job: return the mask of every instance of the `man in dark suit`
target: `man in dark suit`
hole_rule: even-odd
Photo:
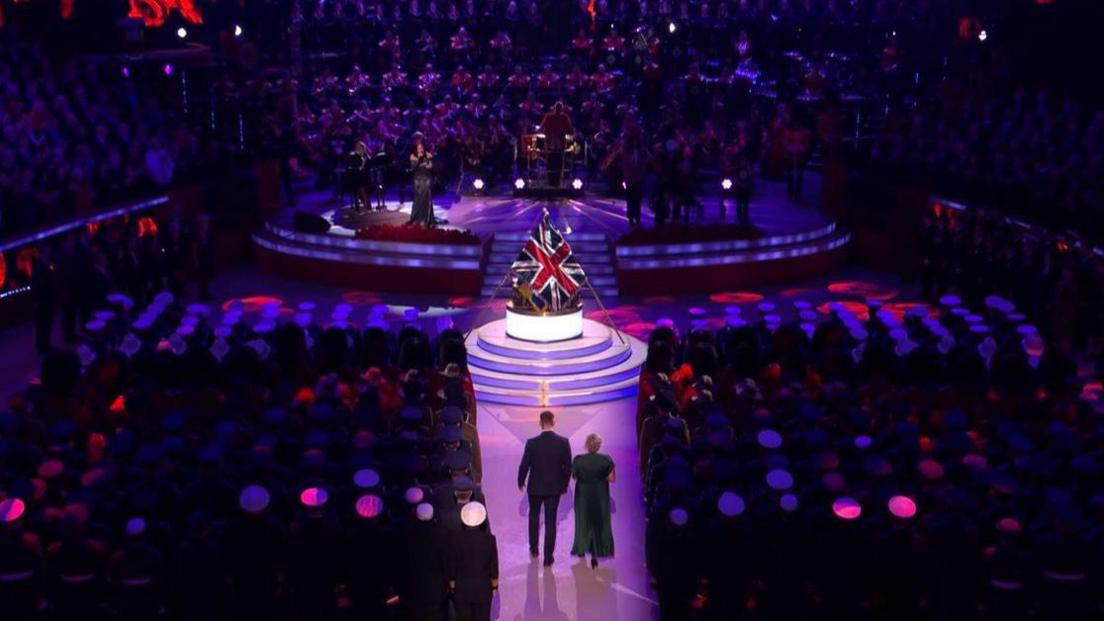
[[[470,502],[461,511],[463,529],[450,538],[449,553],[450,585],[453,589],[453,599],[457,621],[490,621],[494,592],[498,587],[498,556],[496,539],[486,527],[486,508],[481,502]]]
[[[539,516],[543,505],[545,523],[544,566],[552,566],[556,535],[556,518],[560,498],[567,490],[570,479],[572,458],[568,439],[553,432],[555,423],[554,414],[548,410],[540,413],[541,434],[527,441],[518,473],[518,490],[526,490],[528,479],[529,513],[529,544],[531,557],[536,558],[538,553]]]

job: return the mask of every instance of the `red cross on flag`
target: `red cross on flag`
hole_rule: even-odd
[[[543,311],[552,312],[579,307],[579,292],[586,280],[583,270],[574,257],[570,245],[552,224],[546,210],[541,220],[533,230],[523,249],[510,268],[518,284],[523,282],[528,284],[534,298],[539,299]]]

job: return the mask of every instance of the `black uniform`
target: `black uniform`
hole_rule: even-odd
[[[498,560],[497,543],[495,537],[485,530],[465,528],[451,537],[449,558],[450,575],[455,584],[453,599],[456,612],[456,621],[489,621],[494,589],[493,585],[498,579]]]
[[[449,538],[446,532],[435,524],[419,523],[413,525],[404,533],[403,573],[399,582],[399,598],[403,621],[440,621],[445,618],[447,607],[449,572]]]

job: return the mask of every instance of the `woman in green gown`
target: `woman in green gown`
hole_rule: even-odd
[[[576,482],[574,500],[575,522],[575,534],[572,554],[579,557],[591,556],[591,567],[597,567],[599,558],[613,557],[614,545],[611,522],[611,508],[609,484],[615,480],[615,464],[608,455],[599,453],[602,443],[601,437],[591,433],[586,439],[586,454],[575,457],[572,466],[572,475]]]

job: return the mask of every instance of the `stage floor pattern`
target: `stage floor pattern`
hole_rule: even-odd
[[[552,200],[544,200],[506,196],[442,196],[434,199],[434,211],[443,228],[467,229],[484,238],[497,233],[514,233],[532,230],[546,208],[550,212],[554,224],[569,237],[573,233],[603,234],[615,239],[629,231],[624,199],[597,196]],[[760,228],[765,236],[791,234],[819,228],[831,224],[831,219],[818,210],[815,200],[803,205],[786,201],[784,184],[762,181],[753,196],[750,213],[753,224]],[[336,203],[329,194],[317,192],[302,198],[296,210],[315,212],[333,223],[331,234],[352,238],[356,229],[371,225],[400,225],[408,221],[412,204],[408,201],[401,204],[392,197],[385,201],[385,210],[355,213],[343,202]],[[702,196],[702,212],[693,214],[691,224],[715,225],[734,224],[735,205],[730,199],[723,218],[721,211],[721,199],[716,196]],[[289,225],[292,210],[284,209],[277,217]],[[644,227],[652,227],[652,213],[644,208]],[[809,175],[809,187],[819,186],[819,176]],[[806,195],[817,196],[816,192],[807,187]]]

